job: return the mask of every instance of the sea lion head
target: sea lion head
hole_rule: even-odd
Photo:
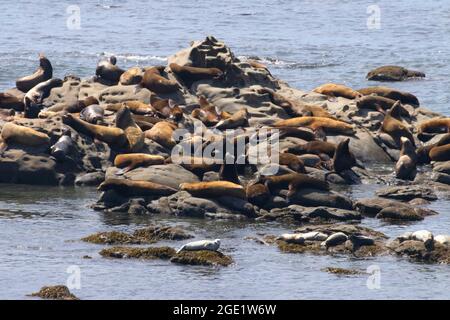
[[[109,59],[109,61],[112,65],[116,65],[117,61],[117,58],[115,56],[111,56]]]
[[[122,103],[122,107],[117,111],[115,121],[116,127],[120,128],[124,128],[128,126],[130,122],[133,122],[132,116],[130,111],[128,107],[127,107],[125,103]]]

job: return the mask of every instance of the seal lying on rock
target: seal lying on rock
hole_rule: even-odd
[[[164,69],[164,67],[160,68],[156,67],[153,67],[146,70],[144,74],[141,82],[141,86],[153,92],[163,94],[172,93],[178,90],[179,86],[177,82],[172,80],[167,79],[161,75],[161,70],[159,69]]]
[[[426,163],[430,163],[431,159],[429,154],[432,149],[436,147],[443,146],[450,144],[450,132],[442,137],[441,137],[437,143],[434,143],[427,145],[420,146],[416,151],[418,158],[418,163],[424,164]],[[434,151],[437,152],[440,150],[439,153],[440,153],[445,150],[441,149]]]
[[[138,84],[142,81],[143,73],[144,73],[141,67],[133,67],[124,72],[120,77],[119,82],[122,85],[133,85]]]
[[[221,245],[220,239],[216,239],[214,240],[203,240],[191,242],[184,245],[176,252],[177,254],[184,250],[187,251],[197,251],[202,250],[217,251],[220,247],[220,243]]]
[[[336,150],[336,145],[332,143],[324,141],[311,141],[307,143],[302,145],[296,145],[287,149],[286,151],[297,155],[308,154],[315,154],[319,155],[321,154],[325,154],[331,157],[333,156]]]
[[[312,91],[317,93],[322,94],[333,97],[343,97],[349,99],[355,99],[361,96],[362,95],[358,92],[346,86],[338,84],[328,83],[323,85],[322,85],[312,90]]]
[[[108,60],[103,60],[98,63],[96,69],[96,76],[100,78],[100,80],[104,80],[109,83],[107,84],[111,84],[113,85],[118,83],[120,79],[121,76],[125,71],[117,66],[116,67],[117,60],[115,56],[111,56]]]
[[[363,97],[358,98],[356,102],[356,106],[360,109],[366,109],[375,110],[380,112],[383,113],[387,110],[391,109],[394,104],[395,104],[396,100],[395,100],[374,94],[370,94],[372,95],[361,96]]]
[[[348,236],[345,233],[341,232],[336,232],[338,233],[334,233],[327,238],[326,240],[321,243],[321,246],[325,247],[327,249],[330,247],[337,246],[347,241],[348,240]]]
[[[161,156],[157,155],[153,155],[141,153],[132,153],[128,154],[121,154],[117,155],[114,161],[114,165],[118,168],[124,168],[115,173],[117,174],[123,174],[137,167],[163,164],[165,159]]]
[[[231,129],[235,129],[241,127],[248,126],[248,119],[249,117],[248,112],[246,108],[244,108],[236,112],[229,118],[220,121],[216,124],[215,128],[219,129],[220,130]]]
[[[182,66],[175,63],[170,63],[169,68],[189,87],[196,81],[208,79],[212,79],[220,77],[224,73],[220,69],[216,68],[203,68],[187,66]]]
[[[104,112],[104,108],[103,108],[97,104],[93,104],[81,110],[80,115],[80,119],[92,124],[99,124],[103,122]]]
[[[177,192],[177,190],[167,186],[147,181],[135,181],[124,179],[106,179],[97,189],[103,191],[111,190],[115,190],[120,194],[126,196],[167,196]]]
[[[279,121],[275,122],[274,127],[305,127],[309,128],[313,130],[317,130],[321,128],[328,133],[334,133],[346,135],[354,135],[354,130],[353,126],[347,123],[341,121],[328,118],[320,117],[307,117],[298,117]]]
[[[63,161],[64,160],[68,157],[70,157],[70,154],[74,151],[75,147],[75,144],[71,136],[71,134],[70,130],[66,130],[63,134],[57,141],[54,145],[51,146],[50,151],[52,156],[59,161]]]
[[[12,109],[16,111],[23,111],[24,109],[24,104],[23,100],[18,99],[17,97],[11,94],[7,93],[0,93],[0,108],[7,109]]]
[[[397,66],[387,65],[389,66],[385,66],[379,67],[369,72],[366,77],[367,80],[380,81],[401,81],[405,80],[409,78],[424,78],[425,74],[422,72],[407,69],[403,67]]]
[[[448,133],[450,128],[450,118],[432,118],[434,119],[427,120],[420,123],[417,127],[418,135],[420,139],[422,135],[427,133],[431,134],[444,133]]]
[[[128,107],[133,114],[142,115],[152,115],[157,111],[149,105],[143,102],[136,100],[130,100],[132,101],[128,101],[121,103],[108,104],[106,107],[106,110],[118,112],[117,111],[124,105]]]
[[[46,134],[24,126],[17,125],[10,122],[6,122],[3,126],[1,133],[1,137],[4,144],[14,143],[27,146],[48,146],[50,142],[50,137]],[[6,147],[5,145],[1,148]]]
[[[39,112],[43,109],[42,103],[44,99],[49,96],[50,92],[53,88],[60,87],[63,85],[63,81],[61,79],[53,78],[46,81],[42,82],[38,84],[27,92],[24,98],[24,116],[27,118],[34,118],[38,117]]]
[[[432,161],[446,161],[450,160],[450,144],[446,144],[442,146],[437,146],[432,148],[429,153],[429,156]]]
[[[399,159],[397,162],[395,167],[396,177],[400,179],[413,179],[415,175],[416,168],[417,162],[417,156],[414,148],[410,140],[404,137],[401,137],[401,141],[402,145]]]
[[[39,54],[39,62],[40,66],[32,75],[26,76],[16,80],[16,85],[17,89],[25,93],[27,93],[31,89],[40,83],[51,79],[53,75],[53,71],[52,66],[50,62],[43,54]]]
[[[208,198],[213,197],[223,197],[225,196],[238,198],[242,199],[246,199],[246,193],[244,188],[240,185],[227,181],[213,181],[209,182],[184,183],[180,184],[180,190],[186,191],[195,197],[203,197]]]
[[[383,86],[378,86],[374,87],[370,87],[357,90],[363,95],[367,95],[376,94],[376,95],[388,98],[395,100],[399,100],[405,104],[409,104],[413,106],[419,106],[419,101],[417,97],[409,93]]]
[[[154,141],[158,143],[164,147],[169,149],[173,148],[176,144],[173,135],[174,131],[177,127],[176,125],[170,122],[162,121],[157,123],[150,129],[145,132],[145,137]]]

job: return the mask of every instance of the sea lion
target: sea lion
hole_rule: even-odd
[[[321,243],[321,246],[326,247],[327,250],[330,247],[337,246],[346,242],[348,239],[347,235],[342,232],[336,232],[338,233],[334,233],[327,238],[326,240]]]
[[[197,251],[202,250],[217,251],[219,248],[221,243],[219,238],[214,240],[201,240],[188,243],[184,245],[176,252],[177,254],[181,252],[182,251]]]
[[[438,146],[437,146],[431,149],[429,153],[429,156],[432,161],[449,161],[450,159],[450,144],[444,144],[446,145]]]
[[[27,93],[31,89],[40,83],[51,79],[53,75],[53,71],[52,66],[50,62],[43,54],[39,54],[39,64],[40,64],[38,68],[32,75],[26,76],[16,80],[16,85],[17,89],[25,93]]]
[[[314,92],[325,95],[333,97],[343,97],[349,99],[355,99],[361,96],[359,92],[352,89],[346,86],[338,84],[328,83],[323,85],[322,85],[312,90]]]
[[[427,133],[432,134],[444,133],[448,133],[450,128],[450,118],[432,118],[432,119],[421,122],[417,127],[419,138],[423,134]]]
[[[183,112],[179,105],[173,100],[171,99],[161,99],[157,98],[154,94],[150,98],[150,103],[151,107],[155,110],[155,114],[163,118],[167,118],[171,119],[175,121],[179,121],[182,117],[183,116]]]
[[[216,125],[220,120],[220,115],[218,114],[214,105],[210,104],[204,96],[199,96],[198,99],[200,107],[201,108],[196,108],[191,112],[191,116],[194,118],[199,120],[203,122],[207,127]]]
[[[280,138],[290,137],[294,137],[299,138],[306,141],[312,141],[316,139],[317,137],[315,133],[311,130],[306,128],[292,127],[278,127],[277,130],[279,130]]]
[[[358,163],[353,153],[350,152],[349,145],[350,140],[351,139],[347,138],[337,144],[332,162],[333,164],[333,168],[336,173],[340,173],[346,170],[350,170],[351,168],[355,167],[365,168],[360,164]]]
[[[136,100],[129,100],[131,101],[127,101],[120,103],[109,104],[106,106],[106,110],[110,111],[114,111],[116,112],[120,109],[122,108],[123,104],[125,104],[133,114],[144,115],[153,115],[157,112],[156,111],[153,107],[143,102]]]
[[[63,161],[67,158],[71,156],[70,155],[75,149],[75,144],[71,136],[71,132],[70,130],[66,130],[63,134],[57,141],[55,144],[50,147],[50,152],[53,157],[58,161],[62,162]]]
[[[395,118],[392,114],[396,112],[396,107],[401,103],[398,100],[394,105],[386,114],[383,121],[380,131],[385,133],[392,137],[398,146],[400,146],[401,142],[400,140],[402,136],[410,140],[413,146],[415,147],[415,141],[413,136],[409,129],[399,120]]]
[[[280,153],[278,159],[279,159],[279,163],[280,165],[284,165],[291,169],[292,170],[299,173],[306,173],[305,166],[304,162],[300,159],[294,154],[286,152],[284,153]]]
[[[23,99],[21,100],[19,99],[15,96],[11,94],[7,93],[0,93],[0,108],[5,109],[12,109],[16,111],[23,111],[24,109],[24,104]]]
[[[426,75],[422,72],[411,70],[398,66],[387,65],[389,66],[382,66],[368,72],[366,79],[374,81],[401,81],[405,80],[409,78],[422,78]]]
[[[149,130],[145,131],[145,137],[154,141],[166,148],[172,149],[176,144],[173,136],[174,130],[178,127],[174,124],[166,121],[162,121],[157,123]]]
[[[246,196],[249,202],[256,205],[261,206],[263,206],[267,204],[271,196],[271,195],[268,189],[265,184],[259,183],[251,183],[247,185],[246,190]]]
[[[132,117],[129,108],[125,105],[117,112],[115,122],[116,127],[122,129],[126,136],[128,143],[125,149],[129,151],[134,152],[138,151],[142,149],[144,145],[145,136],[143,132],[140,128],[135,122]]]
[[[122,74],[119,79],[119,83],[122,85],[133,85],[138,84],[142,81],[143,75],[143,69],[139,67],[133,67],[122,73]]]
[[[332,143],[323,141],[316,140],[318,141],[311,141],[301,145],[296,145],[292,147],[290,147],[286,150],[289,154],[290,153],[298,155],[307,154],[326,154],[332,158],[335,153],[336,149],[336,145]]]
[[[409,104],[415,106],[419,106],[419,101],[417,97],[409,93],[383,86],[376,86],[374,87],[369,87],[360,89],[357,91],[363,95],[367,95],[376,94],[376,95],[388,98],[395,100],[400,100],[404,104]]]
[[[289,189],[288,197],[295,193],[296,190],[302,188],[309,188],[329,191],[329,186],[328,182],[300,173],[290,173],[277,176],[269,176],[265,177],[261,176],[259,179],[264,183],[272,194],[274,194],[275,190],[284,189]]]
[[[153,67],[146,70],[144,74],[141,82],[141,86],[151,91],[159,94],[163,94],[172,93],[178,90],[179,86],[177,82],[172,80],[167,79],[161,75],[160,68],[156,67]]]
[[[36,147],[37,146],[48,146],[50,142],[50,138],[47,134],[37,131],[31,128],[19,125],[10,122],[6,122],[3,126],[1,133],[1,137],[4,144],[15,143],[21,145]]]
[[[50,112],[54,112],[56,113],[60,112],[79,113],[85,108],[91,105],[99,105],[99,103],[98,99],[92,96],[88,96],[82,100],[77,100],[72,102],[66,103],[58,103],[52,106],[45,109],[45,111]]]
[[[360,109],[367,109],[374,110],[378,111],[384,114],[386,110],[388,110],[395,104],[396,100],[380,96],[373,94],[364,96],[358,98],[356,102],[356,106]]]
[[[264,69],[268,71],[268,67],[264,64],[255,60],[256,59],[247,59],[247,61],[246,61],[252,68],[257,69]]]
[[[132,153],[128,154],[120,154],[116,156],[114,162],[114,166],[118,168],[124,168],[116,172],[116,174],[123,174],[137,167],[145,166],[158,165],[163,164],[165,159],[161,156],[157,155],[153,155],[141,153]]]
[[[39,112],[43,109],[42,103],[44,99],[50,95],[50,91],[54,88],[63,86],[63,82],[61,79],[53,78],[46,81],[42,82],[38,84],[27,92],[24,98],[24,116],[27,118],[34,118],[38,117]]]
[[[204,161],[209,158],[201,157],[179,156],[181,157],[177,157],[176,161],[174,162],[173,161],[172,157],[167,158],[165,161],[166,164],[170,163],[175,163],[178,164],[187,170],[191,172],[200,177],[202,177],[205,172],[212,171],[217,172],[220,168],[220,164],[214,162],[214,159],[211,159],[211,161]]]
[[[96,69],[96,76],[102,80],[106,81],[108,83],[106,84],[111,84],[113,85],[118,83],[120,79],[121,76],[125,71],[117,66],[116,67],[117,60],[115,56],[111,56],[108,60],[102,60],[98,62]]]
[[[193,82],[202,80],[211,79],[215,79],[223,75],[223,73],[220,69],[216,68],[205,68],[186,66],[182,66],[175,63],[170,63],[169,67],[189,88]]]
[[[412,144],[410,140],[405,137],[401,137],[401,141],[402,145],[399,158],[397,162],[395,167],[396,177],[399,179],[414,179],[415,173],[417,162],[417,157],[415,149]]]
[[[347,123],[341,121],[328,118],[320,117],[311,117],[307,116],[305,117],[297,117],[289,119],[277,121],[274,125],[276,127],[307,127],[313,130],[317,130],[321,128],[328,133],[334,133],[348,135],[354,135],[354,130],[353,126]]]
[[[227,196],[236,198],[245,199],[246,197],[245,189],[240,185],[227,181],[212,181],[209,182],[184,183],[180,184],[180,190],[186,191],[195,197],[206,198],[210,198]]]
[[[94,104],[87,107],[82,110],[81,111],[79,115],[80,119],[92,124],[99,124],[103,122],[104,114],[104,107],[103,109],[100,105]]]
[[[240,181],[238,175],[236,165],[235,163],[225,163],[220,166],[219,174],[220,180],[232,182],[239,185]]]
[[[167,196],[177,192],[177,190],[168,186],[155,183],[148,181],[144,181],[138,180],[136,181],[124,179],[116,179],[110,178],[101,183],[97,190],[103,191],[112,190],[116,191],[120,194],[126,196]]]
[[[128,145],[127,137],[124,132],[121,128],[104,126],[91,124],[78,118],[71,114],[67,114],[62,117],[64,124],[68,125],[77,131],[104,142],[113,147],[118,148],[122,148]]]
[[[246,108],[244,108],[236,112],[229,118],[219,121],[215,126],[216,129],[222,130],[231,129],[235,129],[241,127],[247,126],[249,125],[248,120],[249,117],[248,112]]]

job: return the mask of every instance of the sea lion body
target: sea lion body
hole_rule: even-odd
[[[445,145],[433,147],[430,151],[429,154],[430,159],[433,161],[449,161],[450,159],[450,144],[445,144]]]
[[[203,240],[191,242],[184,245],[175,253],[179,253],[182,251],[197,251],[201,250],[216,251],[220,248],[220,243],[221,245],[220,239],[219,239],[212,240]]]
[[[270,193],[268,189],[264,184],[258,183],[253,183],[255,184],[251,184],[247,185],[246,190],[246,195],[249,202],[256,205],[262,206],[266,205],[270,198]]]
[[[6,122],[3,126],[1,133],[1,137],[4,142],[8,144],[11,143],[16,143],[21,145],[30,146],[47,146],[50,142],[50,137],[46,134],[24,126],[17,125],[10,122]]]
[[[380,81],[401,81],[405,80],[409,78],[421,78],[425,77],[425,74],[421,72],[407,69],[399,66],[382,66],[370,71],[366,77],[367,80]]]
[[[245,108],[244,108],[236,112],[229,118],[219,121],[215,127],[216,128],[220,130],[231,129],[235,129],[241,127],[248,126],[248,118],[249,118],[247,109]]]
[[[32,75],[26,76],[16,80],[16,85],[17,89],[25,93],[26,93],[34,87],[40,83],[51,79],[53,75],[53,71],[52,66],[50,62],[44,55],[40,54],[39,57],[39,63],[40,65],[36,71]]]
[[[98,188],[98,190],[105,191],[110,190],[114,190],[123,195],[128,196],[168,196],[178,191],[173,188],[163,185],[147,181],[136,181],[124,179],[106,179]]]
[[[167,79],[161,75],[160,70],[156,67],[152,67],[145,71],[141,82],[141,86],[153,92],[163,94],[173,93],[179,89],[179,86],[177,82],[172,80]]]
[[[421,122],[417,127],[419,135],[425,133],[435,134],[440,133],[448,133],[450,128],[450,118],[435,118]]]
[[[132,101],[127,101],[122,103],[118,103],[110,104],[106,106],[106,110],[113,111],[117,112],[117,111],[121,109],[123,105],[124,104],[128,107],[133,114],[142,115],[152,115],[155,113],[155,109],[153,108],[149,105],[143,102],[136,100],[130,100]]]
[[[310,129],[295,127],[278,127],[277,129],[278,129],[280,134],[280,138],[285,137],[294,137],[299,138],[306,141],[312,141],[316,139],[316,135]]]
[[[119,83],[122,85],[132,85],[139,84],[142,80],[144,71],[139,67],[133,67],[122,73],[119,79]]]
[[[158,143],[164,147],[169,149],[173,148],[176,144],[173,135],[175,128],[176,130],[176,125],[172,123],[166,121],[162,121],[157,123],[149,130],[145,131],[145,137],[154,141]]]
[[[415,145],[415,141],[413,136],[409,129],[399,120],[395,118],[392,114],[396,109],[396,105],[400,105],[398,100],[394,105],[386,114],[381,127],[379,130],[387,134],[393,138],[399,147],[401,144],[400,140],[402,136],[410,140],[414,147]]]
[[[104,107],[103,109],[100,105],[94,104],[93,104],[81,110],[80,115],[80,119],[92,124],[95,124],[100,123],[103,121],[104,113]]]
[[[304,188],[310,188],[322,190],[329,190],[329,184],[325,181],[309,176],[305,174],[296,173],[283,174],[285,175],[263,177],[263,181],[272,194],[275,190],[284,189],[289,189],[289,194],[287,195],[292,195],[297,189]]]
[[[376,94],[372,94],[370,95],[366,95],[361,97],[357,99],[356,104],[359,109],[366,109],[375,110],[381,112],[388,110],[394,105],[396,101],[392,99],[381,96],[375,95]]]
[[[213,79],[219,77],[224,73],[220,69],[216,68],[203,68],[187,66],[181,66],[175,63],[170,63],[169,67],[176,75],[182,79],[182,80],[187,86],[191,86],[193,82],[208,79]]]
[[[349,145],[350,139],[347,138],[339,143],[336,147],[335,152],[333,156],[333,167],[335,172],[340,173],[346,170],[348,170],[356,166],[359,166],[354,155],[350,152]]]
[[[381,86],[374,86],[376,87],[371,87],[360,89],[357,91],[363,95],[369,95],[374,94],[394,100],[400,100],[404,104],[409,104],[415,106],[419,106],[419,101],[417,97],[409,93],[400,91],[392,88]]]
[[[311,90],[314,92],[325,95],[335,97],[341,97],[349,99],[355,99],[361,96],[362,95],[358,92],[346,86],[338,84],[328,83]]]
[[[134,168],[144,166],[159,165],[164,163],[164,157],[157,155],[152,155],[140,153],[132,153],[130,154],[120,154],[115,157],[114,164],[117,168],[124,168],[120,172],[122,174],[134,169]]]
[[[125,105],[117,112],[115,122],[116,127],[122,129],[126,136],[128,143],[127,150],[132,152],[134,151],[138,151],[142,149],[144,145],[145,135],[139,126],[135,122],[132,117],[130,111],[126,105]]]
[[[321,128],[326,132],[333,133],[349,135],[353,135],[354,131],[353,126],[341,121],[328,118],[320,117],[299,117],[283,120],[278,121],[273,125],[276,127],[307,127],[313,130],[317,130]]]
[[[12,109],[16,111],[23,111],[24,109],[24,104],[23,99],[21,100],[19,99],[15,96],[11,94],[7,93],[0,93],[0,108],[5,109]]]
[[[409,139],[405,138],[406,137],[401,137],[402,147],[401,146],[400,156],[397,162],[395,167],[396,177],[400,179],[411,179],[414,177],[417,163],[417,157],[415,149]]]
[[[103,60],[98,63],[96,69],[96,76],[100,78],[101,80],[105,80],[111,84],[117,84],[119,81],[121,76],[125,71],[117,66],[116,65],[116,59],[114,56],[110,56],[109,60]]]
[[[306,173],[305,166],[304,162],[300,159],[294,154],[290,153],[280,153],[278,158],[279,160],[279,164],[281,165],[285,165],[292,170],[299,173]]]
[[[227,181],[212,181],[210,182],[184,183],[180,184],[180,189],[186,191],[195,197],[201,197],[210,198],[227,196],[236,198],[245,199],[246,197],[245,189],[240,185]]]
[[[59,161],[64,161],[72,152],[75,148],[75,144],[72,138],[71,139],[70,131],[68,131],[60,137],[57,141],[50,149],[51,155]]]
[[[53,88],[60,87],[63,85],[63,81],[61,79],[53,78],[46,81],[42,82],[38,84],[27,92],[24,98],[24,116],[27,118],[37,118],[39,113],[43,108],[42,104],[43,100],[49,96],[50,92]]]
[[[300,155],[305,154],[315,154],[317,155],[322,154],[326,154],[331,157],[335,154],[336,149],[336,145],[332,143],[324,141],[320,141],[319,140],[315,141],[311,141],[305,144],[301,145],[297,145],[293,147],[287,148],[287,152]]]

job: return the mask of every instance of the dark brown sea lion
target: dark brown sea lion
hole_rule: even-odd
[[[27,92],[24,99],[24,116],[27,118],[37,118],[40,112],[43,108],[42,101],[50,95],[50,91],[54,88],[63,86],[63,82],[61,79],[53,78],[46,81],[42,82],[38,84]]]
[[[163,94],[172,93],[178,90],[179,86],[177,82],[172,80],[167,79],[161,75],[160,68],[156,67],[153,67],[146,70],[144,74],[141,82],[141,86],[153,92]]]
[[[5,109],[12,109],[16,111],[23,111],[24,109],[24,104],[23,100],[18,99],[17,97],[11,94],[7,93],[0,93],[0,108]]]
[[[143,69],[139,67],[132,67],[126,71],[120,76],[119,83],[122,85],[133,85],[138,84],[142,81],[143,75]]]
[[[106,110],[112,111],[116,111],[116,112],[122,108],[123,104],[125,104],[129,109],[132,113],[140,115],[153,115],[157,112],[156,111],[153,107],[141,101],[137,100],[129,100],[131,101],[127,101],[120,103],[109,104],[106,106]]]
[[[415,147],[415,143],[414,138],[412,134],[408,128],[402,122],[390,114],[396,111],[396,107],[401,103],[398,101],[394,105],[386,114],[381,127],[380,131],[384,132],[391,136],[397,144],[399,146],[401,146],[401,140],[400,140],[402,136],[408,138]]]
[[[117,66],[116,67],[117,60],[115,56],[111,56],[108,60],[103,60],[98,63],[96,69],[96,76],[100,78],[100,79],[110,83],[111,84],[117,84],[119,81],[121,76],[125,71]]]
[[[366,109],[375,110],[383,113],[387,110],[388,110],[394,105],[396,101],[395,100],[380,96],[374,94],[370,94],[372,95],[363,96],[357,99],[356,104],[356,106],[360,109]]]
[[[145,136],[143,132],[133,119],[130,111],[128,107],[125,105],[117,112],[115,122],[116,127],[122,129],[126,136],[128,143],[125,149],[129,151],[134,152],[141,150],[144,145]]]
[[[435,147],[442,146],[448,144],[450,144],[450,133],[446,133],[437,143],[421,146],[416,150],[416,151],[418,159],[418,163],[421,164],[430,163],[431,159],[429,155],[430,151]]]
[[[153,155],[141,153],[132,153],[128,154],[120,154],[115,157],[114,161],[114,165],[118,168],[123,168],[120,170],[115,174],[123,174],[137,167],[145,166],[158,165],[163,164],[165,159],[161,156],[157,155]]]
[[[6,122],[3,126],[1,133],[1,138],[5,144],[14,143],[21,145],[30,146],[48,146],[50,142],[50,138],[47,134],[37,131],[31,128],[19,125],[10,122]]]
[[[373,87],[370,87],[357,90],[363,95],[369,95],[374,94],[394,100],[400,100],[404,104],[409,104],[415,106],[419,106],[419,101],[417,97],[409,93],[400,91],[398,90],[383,86],[377,86]]]
[[[427,120],[420,123],[417,127],[418,133],[419,135],[425,133],[435,134],[440,133],[445,133],[449,132],[450,126],[450,118],[432,118],[434,119]]]
[[[238,198],[242,199],[246,199],[246,194],[245,190],[241,185],[227,181],[213,181],[209,182],[184,183],[180,184],[180,189],[186,191],[195,197],[206,198],[224,197],[225,196]]]
[[[267,205],[270,199],[271,195],[268,189],[265,184],[259,183],[255,183],[253,184],[248,184],[246,188],[246,195],[249,202],[256,205],[261,206]]]
[[[284,165],[298,173],[306,173],[305,166],[304,162],[300,159],[294,154],[290,153],[280,153],[279,156],[279,163],[280,165]]]
[[[289,189],[289,194],[287,195],[294,193],[296,189],[305,188],[309,188],[323,190],[329,190],[329,186],[328,182],[300,173],[291,173],[283,175],[273,176],[261,177],[262,180],[273,195],[276,190],[285,189]]]
[[[234,182],[232,183],[240,184],[240,182],[237,171],[236,164],[234,163],[225,163],[220,166],[219,174],[220,180]]]
[[[310,141],[305,144],[301,145],[297,145],[289,148],[286,151],[290,153],[298,155],[307,154],[315,154],[317,155],[322,154],[326,154],[331,157],[335,154],[336,146],[335,144],[329,142],[321,141]]]
[[[162,121],[157,123],[149,130],[145,131],[145,137],[154,141],[158,143],[164,147],[171,149],[176,145],[173,135],[174,131],[177,127],[175,124],[166,121]]]
[[[415,175],[416,168],[417,162],[417,156],[414,148],[410,140],[405,137],[402,137],[401,140],[402,145],[399,159],[397,162],[395,167],[396,177],[400,179],[413,179]]]
[[[354,155],[350,152],[349,145],[350,140],[351,139],[347,138],[337,144],[333,159],[333,168],[336,173],[340,173],[346,170],[348,170],[356,166],[358,167],[362,167],[357,161]]]
[[[102,191],[113,190],[117,191],[120,194],[126,196],[168,196],[178,191],[171,187],[148,181],[135,181],[124,179],[114,179],[110,178],[99,185],[98,190]]]
[[[220,69],[216,68],[203,68],[187,66],[182,66],[175,63],[170,63],[169,67],[187,86],[191,86],[193,82],[208,79],[212,79],[217,78],[223,75],[223,73]]]
[[[349,135],[354,135],[354,130],[353,126],[347,123],[341,121],[328,118],[320,117],[307,117],[299,117],[283,120],[278,121],[273,125],[276,127],[305,127],[309,128],[313,130],[318,130],[321,128],[328,133],[335,133]]]
[[[249,117],[248,112],[246,108],[244,108],[236,112],[229,118],[220,121],[216,124],[215,128],[220,129],[218,130],[235,129],[241,127],[247,126],[249,125],[248,120]]]
[[[422,78],[426,75],[422,72],[411,70],[398,66],[387,65],[389,66],[382,66],[370,71],[366,76],[367,80],[380,81],[401,81],[405,80],[409,78]]]
[[[343,97],[349,99],[355,99],[361,96],[359,92],[352,89],[346,86],[338,84],[328,83],[323,85],[322,85],[312,90],[312,91],[317,93],[322,94],[333,97]]]
[[[446,145],[438,146],[437,146],[431,149],[429,153],[430,159],[433,161],[449,161],[450,159],[450,144],[444,144]]]
[[[43,54],[39,54],[39,62],[40,66],[33,74],[16,80],[16,88],[25,93],[27,93],[31,89],[40,83],[51,79],[53,75],[53,71],[52,66],[50,62]]]

